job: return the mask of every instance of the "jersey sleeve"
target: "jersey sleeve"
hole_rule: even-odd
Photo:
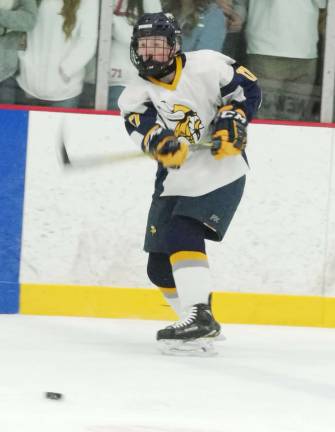
[[[145,151],[148,149],[150,139],[164,128],[156,109],[143,89],[130,86],[124,90],[119,99],[119,105],[121,112],[121,116],[124,118],[126,130],[133,141]]]
[[[251,120],[257,111],[261,103],[261,90],[258,84],[257,77],[245,67],[237,63],[228,57],[225,56],[225,64],[221,69],[220,89],[223,106],[224,105],[231,103],[238,105],[244,110],[249,121]]]

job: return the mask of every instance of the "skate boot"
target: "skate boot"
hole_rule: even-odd
[[[209,304],[199,303],[190,308],[186,317],[157,332],[157,339],[163,353],[170,354],[192,354],[190,353],[211,355],[215,354],[213,343],[213,339],[220,334],[220,324],[214,319]]]

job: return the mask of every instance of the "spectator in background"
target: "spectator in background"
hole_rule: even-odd
[[[207,0],[162,0],[163,11],[172,13],[177,19],[181,27],[182,33],[183,51],[193,51],[203,49],[209,49],[221,52],[226,33],[226,28],[225,17],[221,8],[217,5],[215,1]]]
[[[24,50],[26,45],[25,32],[32,30],[36,22],[37,6],[35,0],[0,0],[0,104],[10,104],[15,103],[17,85],[13,76],[16,73],[18,65],[18,51]]]
[[[243,20],[240,14],[235,9],[234,4],[234,0],[216,0],[218,6],[222,8],[227,22],[227,33],[222,49],[223,54],[225,54],[235,59],[238,63],[245,64],[246,62],[246,46],[245,37],[243,29],[244,25]]]
[[[160,0],[114,0],[113,8],[112,29],[112,38],[109,59],[109,71],[108,82],[109,86],[108,97],[108,109],[113,110],[118,110],[118,99],[125,86],[137,75],[137,71],[131,62],[129,56],[129,47],[133,29],[133,25],[139,17],[145,13],[161,12],[162,9]],[[86,73],[84,89],[80,104],[83,107],[94,107],[95,90],[96,58],[93,58],[86,69]]]
[[[77,107],[80,94],[82,90],[86,65],[95,53],[98,35],[98,24],[99,0],[39,0],[37,23],[33,30],[27,33],[27,50],[20,54],[20,70],[17,81],[24,93],[20,102],[24,104],[39,105],[59,107]]]
[[[243,24],[243,20],[239,13],[235,10],[234,5],[234,0],[217,0],[217,4],[222,8],[227,19],[227,28],[229,32],[234,33],[239,32],[242,30]]]
[[[263,104],[258,116],[264,118],[298,120],[308,120],[312,119],[313,100],[320,95],[313,95],[313,89],[316,81],[318,60],[318,52],[317,48],[319,36],[318,29],[320,10],[326,8],[327,0],[233,0],[234,9],[246,23],[247,63],[259,79],[263,92]]]
[[[108,109],[118,109],[118,99],[125,86],[130,83],[137,74],[137,71],[130,60],[129,53],[129,47],[133,30],[133,26],[139,17],[146,13],[150,13],[161,12],[162,9],[160,0],[117,0],[115,6],[113,18],[112,41],[110,57],[109,80],[109,90]]]

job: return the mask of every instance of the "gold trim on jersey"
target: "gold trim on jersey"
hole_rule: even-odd
[[[172,82],[173,83],[167,83],[159,80],[153,77],[148,77],[148,78],[152,83],[157,85],[163,87],[168,90],[174,90],[176,89],[180,79],[182,70],[183,69],[182,64],[182,60],[180,56],[179,56],[177,57],[176,58],[176,69],[174,78]]]
[[[154,124],[145,135],[143,139],[143,147],[146,152],[149,152],[149,146],[150,140],[155,132],[156,131],[161,128],[161,126],[157,124]]]
[[[136,128],[138,128],[140,124],[140,115],[138,113],[135,113],[131,114],[128,118],[129,123],[130,123]]]

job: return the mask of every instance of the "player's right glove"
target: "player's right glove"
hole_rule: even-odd
[[[180,168],[186,159],[188,154],[188,146],[186,142],[179,142],[173,131],[169,129],[164,129],[158,125],[155,125],[146,135],[143,141],[142,148],[144,152],[148,152],[159,162],[166,168]]]
[[[248,122],[245,113],[242,108],[236,108],[235,110],[233,105],[227,105],[220,108],[214,120],[214,131],[212,134],[212,139],[213,145],[211,152],[215,159],[219,160],[225,157],[240,154],[245,149],[247,141],[247,126]]]

